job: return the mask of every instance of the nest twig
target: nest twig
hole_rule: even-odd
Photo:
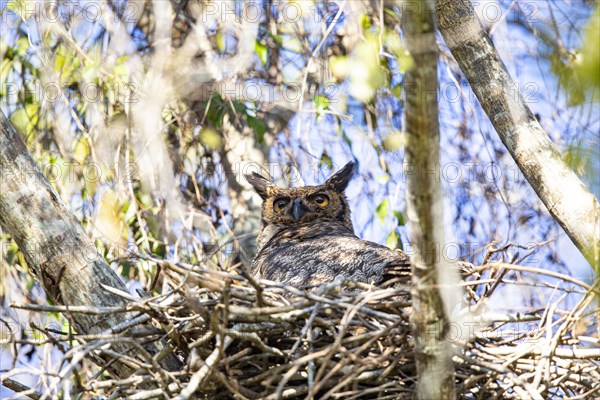
[[[410,313],[410,294],[407,288],[380,289],[352,282],[337,281],[306,292],[274,282],[250,282],[240,275],[196,266],[153,259],[161,268],[173,289],[170,293],[133,302],[125,309],[69,307],[71,313],[139,312],[139,318],[102,335],[74,335],[55,331],[47,332],[46,342],[58,344],[65,349],[65,361],[55,382],[58,387],[77,372],[79,385],[70,389],[84,398],[269,399],[399,399],[412,397],[417,375],[414,359],[412,333],[408,318]],[[462,263],[466,294],[463,310],[471,310],[470,322],[459,328],[471,330],[467,336],[462,332],[447,339],[454,346],[457,390],[461,398],[544,398],[553,397],[592,398],[600,395],[600,346],[597,337],[586,335],[581,325],[583,320],[594,326],[598,316],[591,309],[598,289],[567,276],[512,264],[487,262],[483,267]],[[548,287],[566,294],[546,306],[512,313],[488,311],[486,304],[493,292],[508,287]],[[112,357],[127,363],[137,370],[136,375],[126,378],[112,377],[107,370],[99,374],[79,374],[84,359],[105,360]],[[159,340],[168,343],[166,350],[176,354],[187,366],[181,371],[164,371],[158,362],[164,354],[153,357],[144,351],[144,343]],[[578,295],[578,301],[569,311],[558,308],[567,293]],[[59,306],[14,305],[36,311],[65,311]],[[149,322],[156,328],[132,335],[131,326]],[[116,342],[131,345],[129,354],[116,353],[110,346]],[[45,392],[22,392],[31,397],[53,396],[59,389],[49,387]],[[12,338],[15,344],[40,343],[30,339]],[[1,378],[10,380],[15,371],[7,371]],[[521,279],[524,273],[543,279]],[[544,282],[543,277],[554,279],[554,283]]]

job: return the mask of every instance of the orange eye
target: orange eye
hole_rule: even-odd
[[[329,203],[329,199],[327,196],[320,194],[316,195],[311,198],[312,201],[322,207],[324,207],[328,205]]]
[[[282,198],[280,199],[275,200],[273,207],[275,212],[281,212],[281,210],[285,207],[286,207],[289,202],[289,199]]]

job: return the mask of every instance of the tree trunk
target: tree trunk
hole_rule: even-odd
[[[404,116],[407,141],[405,152],[404,166],[407,177],[407,213],[412,253],[412,295],[413,301],[411,318],[415,337],[415,348],[418,378],[417,385],[417,398],[422,399],[455,399],[454,374],[450,344],[445,338],[447,332],[448,320],[440,291],[435,288],[443,274],[441,249],[444,242],[443,195],[439,176],[439,133],[437,87],[437,66],[438,58],[433,11],[433,1],[414,2],[411,12],[402,14],[405,41],[416,65],[406,73],[403,88],[406,98]]]
[[[56,303],[69,306],[110,307],[123,307],[128,304],[124,299],[104,289],[102,285],[128,293],[128,289],[99,254],[79,223],[67,208],[40,170],[26,148],[21,138],[10,124],[4,114],[0,111],[0,224],[7,230],[18,245],[26,260],[49,297]],[[131,313],[115,313],[100,315],[85,314],[73,312],[65,315],[80,334],[97,334],[109,332],[113,328],[132,319],[135,315]],[[111,370],[123,378],[134,372],[126,365],[116,362]],[[172,370],[181,366],[174,356],[169,355],[162,361],[165,367]],[[147,345],[148,352],[155,355],[160,350],[158,344]],[[131,352],[124,344],[113,347],[116,351]]]
[[[439,30],[497,132],[523,174],[552,215],[583,254],[590,264],[598,268],[600,261],[600,209],[597,200],[575,174],[563,161],[558,151],[523,100],[492,42],[480,23],[469,0],[437,0],[436,9]]]

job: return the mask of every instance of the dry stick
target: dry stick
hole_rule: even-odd
[[[17,381],[10,378],[2,378],[0,381],[2,385],[13,391],[18,393],[24,396],[26,396],[32,399],[37,400],[41,399],[42,395],[33,389],[29,388],[28,386],[24,385]]]
[[[356,361],[358,358],[351,359],[349,357],[337,363],[337,364],[327,375],[324,380],[332,377],[337,369],[344,367],[347,363]],[[355,353],[360,354],[367,350],[380,336],[375,336],[365,343],[356,349],[350,351],[351,355],[354,351]],[[390,326],[382,333],[388,333],[395,326]],[[332,394],[328,392],[323,398],[327,398]]]
[[[348,308],[340,324],[339,330],[336,334],[336,339],[333,345],[326,356],[326,361],[328,362],[341,345],[342,338],[345,334],[348,325],[353,318],[357,311],[364,303],[364,300]],[[314,396],[321,386],[321,382],[317,383],[323,376],[325,373],[325,362],[319,370],[315,379],[315,385],[309,393],[309,396]]]
[[[489,370],[495,371],[504,374],[508,375],[511,371],[505,366],[479,360],[470,357],[466,354],[457,353],[456,355],[462,358],[466,361],[474,365],[478,365]],[[515,377],[511,378],[506,377],[507,379],[514,380],[524,386],[534,399],[538,400],[542,400],[541,395],[526,382],[516,375]],[[513,390],[518,388],[512,383],[510,384],[513,385]],[[529,396],[525,396],[526,399]]]
[[[186,307],[187,298],[194,299],[206,314],[216,316],[211,330],[194,330],[192,326],[181,333],[181,340],[190,342],[215,335],[231,340],[242,339],[242,351],[225,358],[225,350],[206,340],[196,349],[209,351],[205,356],[221,351],[219,358],[203,379],[208,379],[227,391],[218,395],[270,399],[304,396],[311,391],[310,385],[297,385],[300,380],[306,379],[305,369],[312,361],[319,369],[325,363],[325,373],[317,384],[333,397],[363,397],[378,390],[391,384],[386,394],[413,390],[414,364],[402,361],[412,359],[412,347],[406,347],[408,328],[405,321],[397,315],[397,302],[385,300],[395,292],[381,290],[351,295],[337,292],[340,285],[333,285],[308,294],[298,290],[300,297],[291,303],[277,298],[282,286],[259,282],[264,288],[265,301],[273,304],[267,307],[256,307],[255,289],[251,285],[245,286],[234,283],[223,286],[216,292],[198,287],[185,287],[186,292],[171,292],[161,305],[145,304],[142,311],[154,313],[145,317],[175,327],[182,321],[206,320],[197,307]],[[569,347],[557,347],[552,355],[553,367],[549,374],[542,374],[537,390],[529,383],[535,378],[540,358],[546,352],[543,341],[529,348],[514,345],[519,338],[508,331],[495,331],[507,345],[497,347],[498,339],[480,334],[467,355],[476,362],[462,363],[456,360],[457,378],[470,377],[460,392],[503,397],[503,391],[512,390],[520,396],[532,398],[556,389],[572,395],[588,392],[600,383],[599,367],[594,364],[600,352],[595,349],[578,349],[576,337],[570,340]],[[552,313],[562,316],[555,322],[546,312],[545,323],[525,338],[535,340],[563,323],[568,330],[574,318],[584,315],[586,302],[572,310],[562,311],[555,305]],[[135,383],[103,386],[100,390],[112,390],[112,398],[150,399],[164,396],[165,389],[138,391]],[[105,335],[84,335],[75,338],[85,343],[77,351],[88,354],[93,344],[110,342],[125,338],[141,337],[119,327],[118,333],[109,332]],[[185,370],[164,379],[159,375],[144,374],[143,383],[157,385],[161,382],[173,382],[166,386],[173,393],[181,393],[182,379],[189,378],[207,363],[202,363],[197,369]],[[288,330],[301,337],[308,326],[327,328],[339,327],[333,338],[326,331],[312,338],[316,350],[298,345],[298,338],[283,334]],[[539,315],[495,313],[481,315],[481,322],[501,323],[540,319]],[[150,359],[137,359],[106,349],[103,354],[114,359],[119,357],[132,369],[154,370]],[[284,340],[267,343],[283,353],[295,356],[296,360],[283,361],[280,355],[261,352],[256,336],[266,344],[266,337]],[[278,396],[275,389],[284,373],[295,367],[297,372],[290,374],[288,383]],[[256,371],[257,359],[282,363],[268,371]],[[353,336],[345,334],[339,345],[341,327],[348,329],[355,324],[366,331]],[[327,357],[336,346],[340,361],[327,362]],[[567,332],[563,329],[558,343],[566,344]],[[247,323],[239,321],[256,319],[261,313],[262,323]],[[389,346],[387,341],[397,335],[400,341]],[[355,308],[357,314],[349,321],[349,310]],[[195,392],[207,394],[202,383]],[[481,281],[479,288],[492,283]],[[357,387],[350,389],[354,377]],[[386,373],[379,367],[388,364]],[[477,268],[469,265],[467,273]],[[186,268],[184,274],[195,274]],[[503,279],[502,286],[511,285]],[[494,366],[485,370],[481,365]],[[225,306],[227,314],[220,313]],[[302,312],[294,311],[297,306]]]
[[[9,307],[17,309],[22,309],[40,312],[52,312],[63,313],[67,312],[94,315],[103,315],[107,314],[129,312],[134,310],[131,304],[124,307],[105,307],[83,306],[55,306],[35,304],[29,304],[11,303]]]
[[[549,276],[568,282],[573,283],[587,290],[592,289],[589,285],[583,282],[564,274],[559,273],[534,267],[529,267],[504,263],[491,263],[489,264],[485,264],[475,269],[476,272],[482,271],[489,268],[500,269],[505,269],[524,272],[528,272],[536,274]]]
[[[289,352],[290,356],[294,354],[300,345],[304,337],[311,328],[315,318],[318,312],[320,303],[316,302],[312,309],[311,313],[304,326],[296,342],[292,347]]]
[[[546,346],[544,346],[540,361],[533,380],[532,385],[537,389],[540,385],[543,373],[545,373],[546,380],[550,378],[550,366],[552,359],[552,322],[555,311],[559,303],[565,299],[567,293],[563,293],[559,299],[551,304],[548,308],[548,312],[546,316]]]
[[[334,351],[337,351],[342,344],[342,339],[348,324],[351,321],[355,314],[363,303],[369,300],[368,296],[363,302],[359,302],[354,308],[344,315],[344,318],[347,322],[342,321],[341,328],[338,338],[330,350],[327,356],[327,360],[330,359]],[[341,368],[351,360],[348,358],[337,363],[335,367],[327,373],[321,382],[325,382],[333,376],[337,369]],[[373,337],[357,349],[358,354],[364,351],[378,338],[377,337]],[[314,394],[321,388],[317,385],[311,390],[310,394]],[[396,325],[391,325],[385,329],[389,332]],[[322,366],[318,373],[324,370]],[[396,322],[400,323],[401,321]]]
[[[556,348],[553,353],[554,356],[571,359],[582,359],[596,360],[600,359],[600,348],[582,348],[572,347],[570,348]],[[513,348],[507,347],[493,348],[487,347],[484,351],[490,354],[503,356],[508,355],[513,355],[518,348],[512,347]],[[521,357],[531,354],[531,355],[542,356],[545,354],[545,348],[528,348],[525,353],[521,353]]]
[[[220,336],[217,336],[217,345],[200,369],[193,374],[187,386],[180,392],[178,396],[174,397],[173,400],[186,400],[192,397],[194,393],[200,386],[206,378],[211,370],[217,364],[221,351],[221,347],[219,343],[221,341]],[[229,347],[233,341],[230,337],[224,337],[222,347],[223,351]]]
[[[600,392],[600,386],[598,386],[596,387],[591,389],[580,395],[574,396],[569,397],[569,400],[582,400],[594,398],[591,395],[597,392]]]
[[[100,340],[88,346],[85,351],[73,350],[76,357],[74,357],[70,364],[69,369],[74,368],[78,362],[82,360],[85,354],[98,349],[102,352],[105,353],[114,359],[118,359],[136,369],[144,369],[155,377],[155,382],[159,382],[165,391],[169,392],[166,381],[170,379],[169,372],[160,367],[158,363],[151,354],[146,351],[137,341],[125,337],[122,337],[110,340]],[[108,344],[116,344],[121,343],[127,344],[137,350],[135,355],[144,359],[146,364],[133,357],[107,348],[101,348]],[[65,378],[66,372],[64,375],[61,371],[61,377]],[[69,356],[68,352],[65,357]]]

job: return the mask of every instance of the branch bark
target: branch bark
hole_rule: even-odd
[[[407,177],[407,211],[410,238],[414,252],[412,259],[412,310],[411,317],[415,338],[415,351],[418,378],[417,385],[417,398],[422,399],[455,399],[454,374],[450,344],[445,339],[449,325],[441,292],[436,287],[444,273],[440,249],[444,243],[443,196],[439,175],[439,132],[437,91],[438,87],[437,66],[438,56],[432,0],[413,2],[410,13],[403,15],[403,30],[406,44],[414,60],[415,67],[406,72],[403,88],[406,98],[404,113],[404,126],[407,136],[404,164]]]
[[[436,0],[436,11],[438,27],[448,46],[501,139],[525,177],[553,217],[560,225],[592,266],[600,267],[600,209],[597,200],[569,167],[564,163],[559,152],[524,101],[517,89],[489,36],[483,28],[469,0]]]
[[[47,295],[56,303],[68,306],[123,307],[128,304],[124,299],[104,289],[103,285],[128,293],[128,289],[100,255],[74,216],[70,213],[61,199],[44,176],[27,150],[25,145],[4,114],[0,111],[0,223],[11,234]],[[78,332],[84,334],[99,334],[134,318],[133,313],[118,313],[102,315],[75,313],[64,313]],[[121,377],[127,376],[135,371],[118,361],[111,370]],[[163,366],[171,370],[178,369],[181,365],[172,354],[163,358]],[[157,344],[149,344],[146,349],[152,354],[156,354],[161,350]],[[117,351],[132,351],[123,345],[117,345]]]

